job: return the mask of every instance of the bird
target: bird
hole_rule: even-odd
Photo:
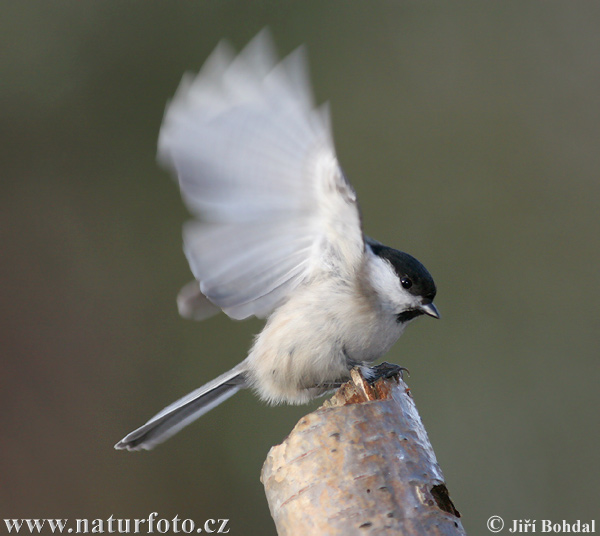
[[[386,246],[364,234],[356,193],[339,165],[334,145],[328,105],[315,105],[309,78],[305,47],[300,47],[279,61],[270,32],[265,28],[237,54],[225,40],[218,44],[197,75],[186,74],[165,112],[158,139],[158,160],[177,178],[182,198],[194,218],[183,227],[184,252],[195,279],[183,287],[176,300],[181,316],[201,320],[221,311],[238,321],[253,316],[267,320],[244,360],[232,369],[166,407],[115,445],[116,449],[148,451],[242,389],[250,388],[267,404],[303,404],[334,389],[350,378],[350,369],[359,366],[366,379],[374,380],[382,370],[370,365],[389,351],[411,321],[422,315],[440,318],[434,302],[436,286],[428,270],[412,255]]]

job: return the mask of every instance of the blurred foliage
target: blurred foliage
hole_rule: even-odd
[[[566,520],[588,519],[598,512],[594,484],[600,477],[598,450],[599,362],[598,313],[600,122],[600,6],[594,2],[373,2],[115,1],[2,2],[0,114],[2,178],[0,182],[1,286],[2,431],[0,517],[146,517],[155,510],[164,518],[231,518],[231,534],[275,534],[258,475],[269,446],[280,441],[311,407],[268,408],[244,392],[151,453],[114,452],[111,445],[166,404],[241,360],[261,322],[234,323],[223,316],[198,324],[177,318],[174,296],[190,276],[181,248],[180,227],[187,216],[174,183],[155,163],[156,139],[165,104],[185,70],[197,70],[221,37],[240,47],[268,24],[283,54],[306,42],[318,101],[330,100],[339,158],[360,196],[367,233],[421,258],[436,278],[442,321],[418,320],[386,358],[411,368],[410,384],[468,533],[484,534],[487,517]]]

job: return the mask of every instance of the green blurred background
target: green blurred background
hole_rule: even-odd
[[[411,369],[409,383],[468,533],[485,535],[487,518],[574,520],[598,516],[600,367],[599,351],[600,37],[600,5],[596,2],[380,2],[108,1],[1,3],[0,156],[1,314],[0,517],[146,517],[155,510],[163,518],[230,518],[231,535],[275,534],[258,475],[269,447],[281,441],[301,416],[316,407],[266,407],[245,391],[151,453],[114,452],[113,443],[171,401],[241,361],[261,322],[233,322],[222,315],[199,324],[178,318],[175,294],[191,277],[181,249],[181,226],[187,217],[174,181],[155,162],[156,140],[164,108],[185,70],[197,70],[221,37],[240,47],[268,24],[283,55],[306,42],[317,101],[330,100],[338,155],[360,198],[367,233],[422,260],[436,278],[442,320],[418,319],[386,358]]]

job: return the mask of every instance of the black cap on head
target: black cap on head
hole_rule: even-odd
[[[415,258],[408,254],[392,248],[379,244],[370,243],[369,246],[374,254],[388,261],[392,266],[401,282],[401,284],[407,291],[415,296],[422,297],[426,303],[432,302],[436,294],[436,287],[432,277],[426,268]]]

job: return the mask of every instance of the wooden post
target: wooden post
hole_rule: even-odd
[[[388,535],[465,535],[458,512],[449,497],[441,471],[407,385],[399,379],[380,380],[373,385],[364,380],[358,369],[353,369],[351,380],[340,388],[333,397],[314,412],[302,418],[282,444],[273,447],[268,454],[261,475],[270,509],[279,536]]]

